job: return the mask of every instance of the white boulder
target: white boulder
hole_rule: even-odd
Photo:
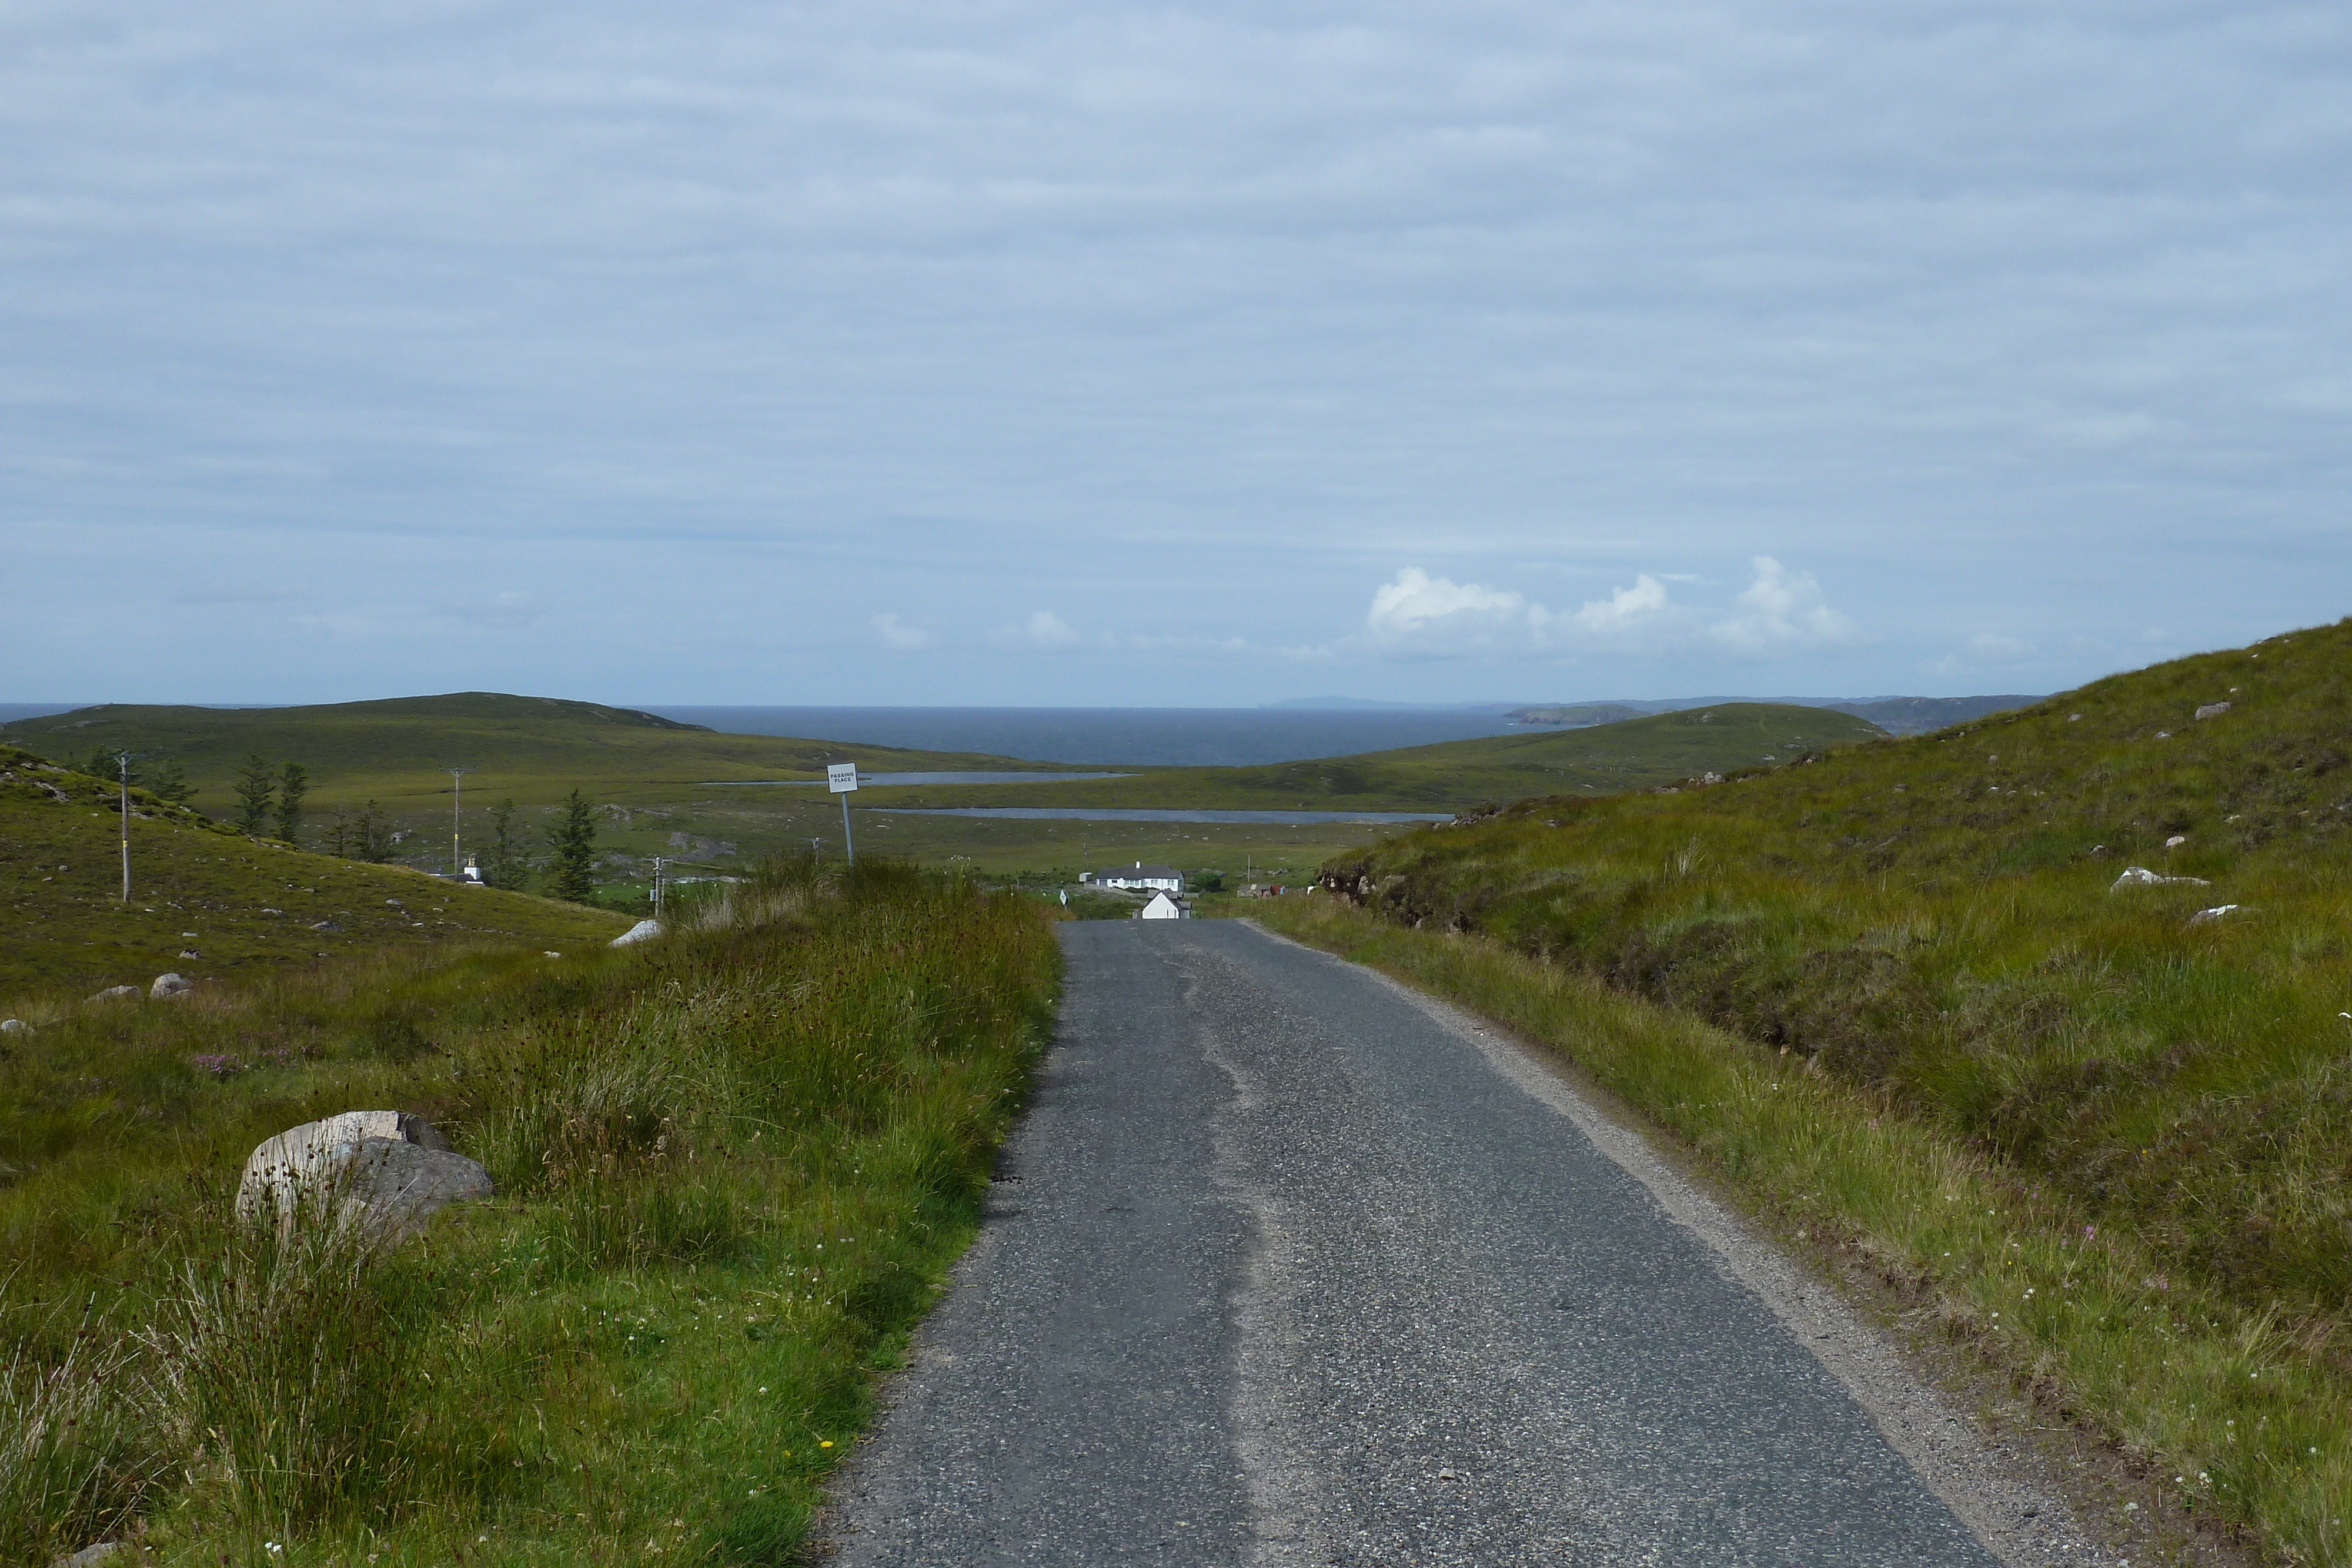
[[[420,1232],[433,1215],[451,1202],[490,1196],[494,1186],[483,1166],[452,1151],[446,1137],[422,1118],[402,1111],[352,1111],[292,1128],[259,1145],[245,1165],[236,1202],[237,1217],[247,1223],[272,1217],[284,1234],[307,1207],[333,1215],[337,1226],[356,1227],[373,1245],[396,1246]]]
[[[663,935],[665,928],[660,921],[653,919],[646,919],[638,922],[628,930],[614,939],[610,945],[615,946],[632,945],[655,938]]]
[[[121,985],[106,988],[88,998],[89,1002],[95,1002],[137,998],[141,994],[139,988],[130,985]]]
[[[2198,720],[2203,720],[2221,716],[2231,711],[2232,705],[2230,701],[2223,700],[2200,706],[2195,709],[2194,717]]]
[[[156,977],[151,986],[149,995],[155,999],[165,999],[184,996],[194,989],[193,983],[176,972],[168,972]]]
[[[2241,908],[2238,904],[2229,904],[2199,910],[2192,915],[2188,923],[2192,926],[2217,921]]]
[[[15,1035],[19,1034],[28,1035],[35,1032],[34,1025],[21,1019],[10,1018],[0,1021],[0,1034]]]
[[[2186,876],[2160,875],[2144,867],[2131,866],[2126,868],[2111,885],[2110,893],[2130,886],[2185,884],[2191,885],[2210,885],[2206,879]]]

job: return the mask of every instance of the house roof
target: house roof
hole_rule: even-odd
[[[1154,864],[1147,865],[1139,863],[1132,866],[1106,868],[1096,873],[1095,879],[1097,883],[1116,879],[1133,881],[1150,879],[1181,879],[1181,874],[1174,867]]]

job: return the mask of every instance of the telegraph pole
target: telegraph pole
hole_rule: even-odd
[[[475,769],[464,768],[453,768],[446,769],[453,778],[453,838],[452,879],[462,877],[463,872],[461,841],[461,803],[462,778]]]
[[[126,750],[117,754],[121,777],[121,900],[127,906],[131,896],[130,813],[128,797],[128,771],[131,755]]]

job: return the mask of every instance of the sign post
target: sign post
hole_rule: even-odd
[[[852,837],[849,805],[846,796],[858,788],[856,765],[851,763],[827,765],[827,781],[830,791],[842,796],[845,855],[848,865],[855,867],[854,841]]]

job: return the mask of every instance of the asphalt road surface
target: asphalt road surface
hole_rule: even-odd
[[[824,1530],[845,1564],[1979,1564],[2098,1560],[2047,1500],[1988,1481],[1973,1438],[1816,1288],[1762,1250],[1516,1047],[1360,969],[1231,921],[1066,923],[1067,989],[1057,1041],[992,1195],[988,1220],[845,1479]]]

